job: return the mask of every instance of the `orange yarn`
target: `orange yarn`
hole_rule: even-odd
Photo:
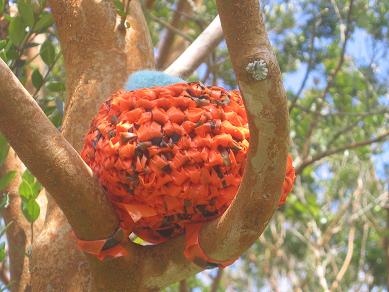
[[[238,91],[228,91],[219,87],[207,87],[197,82],[142,89],[126,92],[120,91],[111,96],[100,108],[86,137],[81,156],[92,169],[117,210],[123,229],[130,229],[141,238],[152,243],[163,242],[184,232],[186,225],[209,221],[221,215],[227,208],[236,194],[243,174],[249,145],[249,134],[247,118],[242,99]],[[294,178],[294,172],[290,156],[280,204],[284,203],[288,192],[292,189]]]

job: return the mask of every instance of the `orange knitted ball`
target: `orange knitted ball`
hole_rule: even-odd
[[[116,93],[103,103],[88,132],[81,155],[94,172],[108,195],[118,213],[123,228],[130,230],[148,242],[158,243],[183,233],[186,224],[209,221],[221,215],[227,208],[236,194],[243,175],[249,144],[249,133],[247,119],[242,99],[238,91],[228,91],[219,87],[207,87],[198,82],[193,83],[179,83],[172,85]],[[290,174],[283,191],[283,197],[290,191],[292,178]]]

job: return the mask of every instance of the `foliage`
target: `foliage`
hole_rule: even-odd
[[[388,271],[385,260],[384,241],[389,236],[386,221],[388,200],[387,187],[388,173],[384,171],[389,149],[388,142],[370,144],[354,148],[349,145],[369,140],[387,131],[388,119],[388,83],[389,64],[387,60],[389,40],[389,1],[353,0],[350,8],[350,0],[299,0],[293,1],[265,0],[262,7],[266,24],[282,70],[290,103],[291,151],[300,174],[286,205],[277,212],[263,236],[232,267],[225,269],[217,291],[293,290],[316,291],[329,290],[333,287],[352,245],[351,260],[338,284],[340,291],[383,290],[386,284]],[[0,0],[0,56],[9,66],[34,97],[56,127],[61,127],[66,89],[62,57],[51,13],[44,0],[22,0],[14,1]],[[234,88],[236,84],[225,43],[222,43],[189,79]],[[166,30],[163,23],[170,22],[175,11],[177,0],[160,0],[145,12],[156,50]],[[195,39],[216,14],[215,1],[203,0],[191,14],[184,16],[188,39]],[[41,187],[27,170],[23,175],[19,190],[23,202],[22,211],[31,223],[39,216],[39,206],[35,203]],[[210,292],[216,271],[207,271],[186,281],[189,288]],[[4,161],[9,147],[0,134],[0,166]],[[0,178],[0,192],[9,184],[14,174],[9,173]],[[123,1],[114,1],[118,14],[124,16],[127,12]],[[0,207],[7,207],[9,195],[3,194]],[[5,258],[5,246],[0,244],[0,259]],[[165,291],[178,291],[179,285],[175,284]],[[326,155],[327,151],[345,148],[332,155]],[[312,157],[324,154],[323,159],[311,161]]]
[[[387,59],[389,35],[384,24],[389,18],[389,8],[387,4],[362,0],[354,1],[350,18],[350,34],[345,37],[350,1],[313,1],[309,0],[289,1],[266,0],[262,6],[267,27],[285,78],[285,82],[292,109],[290,114],[292,143],[291,148],[297,166],[316,155],[345,146],[345,150],[308,165],[302,169],[293,192],[284,207],[276,213],[264,235],[242,258],[240,262],[225,271],[221,286],[222,290],[253,291],[262,287],[273,291],[297,289],[312,291],[331,289],[347,254],[350,229],[356,229],[351,262],[340,283],[341,290],[382,288],[386,285],[388,269],[385,265],[384,237],[387,195],[385,184],[388,174],[383,171],[385,161],[377,161],[376,157],[387,157],[388,147],[377,144],[347,150],[347,145],[369,140],[386,131],[388,122],[388,104],[385,100],[388,95],[387,74],[389,70]],[[236,86],[226,48],[223,43],[216,51],[213,60],[196,72],[205,83],[213,82],[230,87]],[[163,9],[154,11],[162,19],[169,20],[174,10],[169,1],[158,1]],[[200,16],[204,19],[212,19],[216,12],[213,1],[204,1],[205,13]],[[342,49],[345,39],[347,39],[344,59],[333,81],[329,81],[342,57]],[[155,30],[155,43],[163,27]],[[208,276],[198,276],[203,280]],[[367,51],[363,56],[361,50]]]
[[[39,216],[40,212],[40,208],[36,200],[39,194],[42,187],[40,183],[36,179],[27,169],[22,176],[22,181],[19,187],[19,194],[22,200],[22,211],[27,220],[32,224]]]
[[[0,33],[1,38],[0,45],[0,56],[10,67],[23,84],[28,88],[33,96],[39,103],[45,112],[55,125],[59,127],[61,123],[63,114],[63,105],[65,89],[64,74],[62,63],[62,55],[59,48],[52,15],[46,5],[46,1],[42,0],[19,0],[15,2],[17,3],[5,1],[2,12],[0,15],[0,27],[6,30]]]

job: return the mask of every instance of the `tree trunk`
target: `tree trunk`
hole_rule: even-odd
[[[197,273],[203,269],[188,261],[183,255],[184,239],[180,237],[156,246],[138,246],[129,242],[122,242],[129,255],[125,257],[100,261],[79,251],[75,243],[75,237],[86,240],[107,239],[118,227],[118,220],[102,189],[77,153],[81,149],[84,135],[101,102],[124,84],[129,73],[142,68],[152,68],[154,63],[149,33],[139,2],[132,0],[129,18],[130,28],[126,30],[119,26],[120,21],[112,1],[78,0],[48,0],[55,18],[65,62],[68,98],[66,104],[62,135],[55,128],[5,64],[0,59],[0,129],[22,160],[50,193],[47,214],[42,230],[33,243],[30,269],[24,269],[22,278],[31,276],[32,291],[155,291]],[[231,59],[247,109],[250,131],[250,149],[244,178],[235,200],[223,216],[203,226],[199,238],[201,246],[209,257],[220,260],[235,259],[261,235],[277,206],[285,173],[288,139],[288,116],[285,93],[282,84],[279,67],[267,37],[258,2],[254,0],[218,0],[217,4]],[[30,127],[29,120],[35,120],[35,128]],[[25,291],[20,286],[12,291]]]

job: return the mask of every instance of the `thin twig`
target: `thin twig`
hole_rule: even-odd
[[[8,272],[4,263],[1,263],[0,266],[0,281],[5,285],[3,286],[8,286],[10,283],[10,278],[8,274]]]
[[[316,257],[317,261],[317,267],[316,272],[319,278],[319,282],[325,292],[328,292],[329,290],[327,281],[325,276],[326,270],[326,265],[320,261],[319,256]]]
[[[183,281],[182,279],[179,283],[179,292],[189,292],[188,283],[187,285],[187,281],[185,278]]]
[[[178,14],[189,20],[193,21],[194,22],[203,30],[207,23],[204,19],[195,14],[196,15],[192,15],[180,10],[169,7],[169,9],[173,12]]]
[[[318,24],[319,26],[320,21],[314,21],[312,32],[312,35],[310,40],[309,49],[309,57],[307,69],[304,76],[303,80],[298,91],[291,101],[291,104],[289,108],[289,112],[290,114],[295,107],[295,106],[300,96],[306,85],[309,76],[314,66],[314,43],[316,36],[317,30]]]
[[[351,26],[351,19],[353,7],[354,0],[350,0],[347,19],[347,27],[345,33],[344,40],[341,51],[339,60],[335,68],[327,78],[327,84],[324,90],[318,100],[317,106],[315,111],[312,116],[312,120],[306,136],[302,151],[302,160],[305,160],[309,154],[309,150],[311,145],[311,140],[313,133],[316,128],[318,124],[320,115],[319,114],[324,104],[325,97],[326,97],[333,85],[336,77],[342,67],[344,63],[346,50],[349,38],[350,38]]]
[[[180,36],[186,40],[190,42],[193,42],[194,38],[185,33],[173,26],[169,23],[157,17],[150,13],[148,14],[151,19],[157,22],[165,27],[169,30]]]
[[[210,67],[212,78],[212,86],[217,86],[217,75],[215,63],[216,63],[216,55],[215,51],[213,51],[210,56],[210,61],[211,67]]]
[[[207,67],[206,65],[206,70],[204,74],[204,76],[201,81],[203,84],[207,84],[206,83],[209,78],[211,71],[211,60],[208,60],[206,63]]]
[[[344,39],[341,39],[345,37],[344,31],[345,27],[343,18],[342,17],[338,6],[335,0],[332,0],[330,1],[332,5],[339,20],[340,24],[340,38],[343,43]]]
[[[27,247],[27,252],[26,254],[28,258],[29,266],[29,275],[30,273],[29,282],[30,280],[29,286],[32,287],[33,270],[32,265],[33,259],[32,261],[33,252],[34,234],[34,226],[33,222],[31,223],[30,224],[30,244],[28,248]]]
[[[342,205],[338,212],[334,215],[332,220],[329,222],[328,226],[324,231],[319,242],[320,245],[322,246],[326,245],[329,240],[330,240],[332,235],[333,235],[333,231],[337,226],[340,221],[346,213],[347,209],[348,209],[352,202],[352,199],[349,199],[346,203]]]
[[[192,20],[182,14],[185,13],[185,15],[192,15],[193,11],[190,5],[187,0],[180,0],[176,3],[174,11],[172,9],[172,16],[169,22],[164,21],[160,19],[156,19],[161,24],[167,29],[163,34],[158,44],[158,53],[156,61],[156,68],[160,70],[164,69],[171,64],[178,55],[184,51],[189,44],[193,41],[188,34],[188,24]],[[176,39],[176,35],[184,37],[185,42],[181,39]],[[203,29],[203,25],[200,25],[200,31],[204,30]],[[197,25],[199,23],[196,21]]]
[[[180,76],[184,78],[190,76],[192,73],[204,60],[218,45],[222,41],[223,37],[223,33],[218,15],[211,23],[199,36],[185,51],[182,55],[173,62],[165,71],[168,74],[176,76]]]
[[[53,63],[49,66],[47,71],[40,85],[35,91],[33,95],[31,96],[35,99],[37,98],[37,94],[38,94],[42,87],[46,82],[52,70],[59,59],[61,55],[61,52],[59,52],[56,57]]]
[[[342,266],[333,283],[331,286],[331,291],[333,291],[339,288],[339,285],[344,276],[348,269],[351,262],[352,257],[354,248],[354,241],[356,229],[355,225],[354,227],[353,225],[350,229],[348,237],[348,246],[347,253]]]
[[[210,292],[217,292],[220,285],[223,274],[223,269],[218,268],[216,276],[213,279],[213,281],[211,287]]]
[[[371,202],[362,208],[353,213],[351,217],[350,218],[351,221],[354,221],[363,215],[367,216],[368,221],[370,221],[370,219],[368,213],[372,208],[377,207],[385,207],[385,205],[389,197],[389,193],[385,192],[376,198]],[[383,228],[380,228],[377,223],[371,222],[374,226],[373,227],[379,232],[384,232]]]
[[[389,236],[387,233],[387,235],[385,238],[385,242],[384,247],[385,245],[385,253],[387,269],[389,269]],[[386,208],[385,206],[386,212],[386,231],[388,231],[389,229],[389,195],[388,198],[386,202]],[[387,273],[387,287],[389,290],[389,273]]]
[[[354,122],[341,129],[335,133],[327,144],[325,148],[327,149],[331,148],[331,147],[336,140],[341,136],[346,133],[348,133],[354,128],[362,121],[367,117],[365,116],[363,116],[359,118]]]
[[[326,118],[332,118],[336,116],[357,116],[355,117],[364,116],[369,116],[389,113],[389,109],[385,108],[376,111],[360,112],[352,112],[336,111],[325,113],[318,113],[321,117]],[[315,113],[311,110],[305,107],[298,104],[295,104],[295,108],[297,108],[306,113],[313,114]]]
[[[14,71],[16,68],[17,62],[21,57],[23,54],[27,44],[30,39],[35,39],[33,38],[37,35],[34,32],[35,27],[36,23],[34,23],[34,24],[30,29],[24,38],[22,42],[17,48],[18,54],[19,52],[18,58],[16,58],[11,62],[10,66],[9,66],[12,71],[16,73],[14,74],[18,76],[18,74]],[[45,8],[44,6],[40,6],[39,11],[38,9],[37,15],[40,15],[44,9]]]
[[[366,255],[366,251],[367,241],[369,233],[369,224],[367,223],[366,222],[363,226],[363,232],[361,242],[360,255],[359,262],[358,267],[359,265],[358,271],[360,272],[364,272],[365,260]],[[357,291],[359,291],[358,289]]]
[[[18,53],[18,57],[12,60],[12,61],[9,67],[14,73],[16,68],[17,63],[20,59],[23,54],[24,50],[26,49],[25,47],[29,39],[31,39],[34,33],[33,33],[31,29],[26,35],[19,46],[16,49]],[[15,74],[17,75],[16,72]]]
[[[310,159],[308,159],[304,161],[297,167],[296,168],[296,174],[301,174],[304,169],[305,168],[309,165],[310,165],[322,159],[331,155],[339,153],[346,150],[349,150],[369,145],[378,142],[384,141],[387,136],[389,136],[389,131],[387,131],[380,135],[375,138],[367,140],[349,144],[345,145],[341,147],[330,150],[325,151],[314,156]]]

